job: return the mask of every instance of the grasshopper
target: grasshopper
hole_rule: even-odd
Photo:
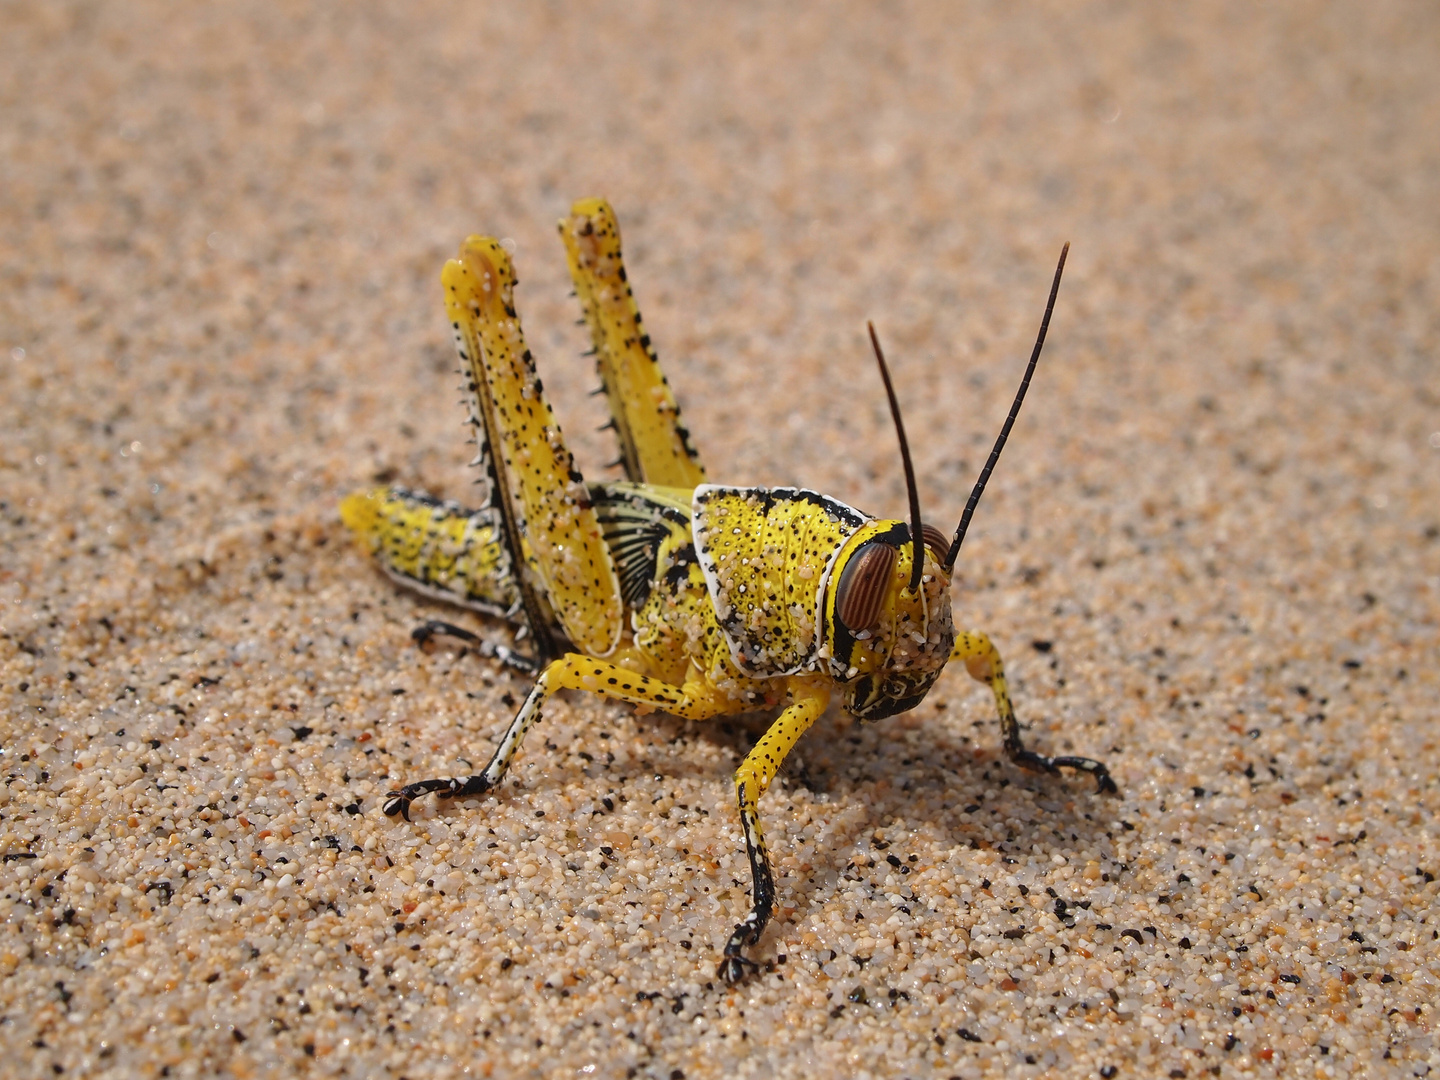
[[[757,806],[786,757],[837,692],[844,710],[863,721],[879,720],[917,706],[952,659],[992,690],[1008,757],[1023,768],[1054,773],[1067,767],[1090,773],[1102,793],[1117,792],[1105,764],[1082,756],[1045,757],[1024,747],[998,652],[985,633],[955,631],[949,591],[956,559],[972,514],[1016,418],[1043,345],[1069,245],[1062,251],[1034,351],[1008,417],[951,538],[922,522],[915,479],[893,386],[872,325],[870,335],[898,434],[909,502],[908,520],[874,518],[826,495],[800,488],[710,484],[643,324],[622,261],[618,222],[604,199],[576,202],[559,226],[622,452],[626,481],[585,482],[567,449],[522,333],[514,299],[516,274],[507,251],[495,239],[471,236],[441,273],[446,308],[455,336],[486,496],[475,511],[397,487],[356,492],[341,502],[341,517],[392,576],[426,594],[510,620],[529,634],[533,655],[485,643],[480,650],[534,677],[534,684],[483,770],[468,777],[419,780],[388,793],[383,813],[408,819],[412,800],[431,792],[449,800],[494,790],[551,695],[562,689],[584,690],[694,720],[782,706],[780,713],[736,770],[735,792],[752,874],[751,908],[724,945],[717,976],[732,984],[758,966],[746,951],[757,945],[773,911],[777,891]],[[477,642],[475,635],[444,623],[426,623],[417,639],[442,630]]]

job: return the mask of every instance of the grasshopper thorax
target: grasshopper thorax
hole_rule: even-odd
[[[910,541],[911,527],[901,520],[870,521],[855,532],[836,555],[821,586],[822,635],[831,674],[840,684],[844,709],[861,720],[877,720],[911,709],[924,698],[949,659],[955,638],[949,590],[952,576],[943,564],[947,540],[933,529],[923,529],[924,541],[918,548],[923,560],[919,587],[911,590],[915,546]]]

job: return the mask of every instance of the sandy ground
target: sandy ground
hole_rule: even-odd
[[[1433,5],[866,4],[729,8],[710,19],[679,5],[171,5],[5,4],[0,51],[0,1037],[12,1076],[127,1076],[1418,1076],[1437,1066],[1440,561],[1440,19]],[[635,291],[713,477],[731,483],[806,484],[879,514],[903,513],[902,474],[862,328],[875,318],[897,373],[928,519],[954,523],[1020,376],[1061,242],[1074,245],[1042,368],[963,554],[956,618],[996,636],[1033,746],[1108,760],[1123,795],[1104,800],[1082,778],[1038,779],[1006,763],[985,691],[954,670],[914,713],[862,728],[832,709],[764,801],[782,892],[758,977],[733,990],[715,983],[717,951],[749,900],[729,775],[766,720],[693,725],[577,695],[557,704],[498,795],[390,822],[379,798],[396,780],[465,771],[484,759],[526,684],[473,654],[410,643],[421,619],[446,616],[503,638],[505,630],[398,591],[352,547],[335,512],[344,491],[389,476],[463,499],[472,488],[437,271],[469,231],[514,241],[522,314],[567,435],[591,477],[613,456],[553,227],[572,199],[593,193],[618,207]]]

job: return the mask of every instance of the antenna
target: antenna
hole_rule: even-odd
[[[975,509],[1012,428],[1036,367],[1045,339],[1069,248],[1067,241],[1061,252],[1046,307],[1032,355],[1006,420],[990,454],[973,488],[954,537],[943,565],[948,573],[953,569],[964,537]]]
[[[917,592],[921,583],[924,559],[921,535],[921,522],[918,492],[900,409],[885,359],[872,322],[867,321],[867,328],[884,384],[899,442],[905,475],[910,514],[910,540],[912,551],[912,568],[909,588],[912,593]]]

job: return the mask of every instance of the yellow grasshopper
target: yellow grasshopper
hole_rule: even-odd
[[[618,223],[604,199],[576,202],[559,226],[622,451],[627,481],[587,483],[574,466],[524,340],[514,301],[516,277],[509,255],[495,239],[471,236],[442,272],[446,308],[455,336],[487,490],[482,509],[470,510],[396,487],[354,493],[341,502],[342,517],[392,576],[424,593],[518,622],[533,640],[533,657],[493,644],[481,650],[537,678],[484,770],[469,777],[417,781],[387,794],[384,813],[406,817],[412,800],[431,792],[445,798],[481,795],[497,786],[549,697],[561,689],[585,690],[693,720],[784,706],[735,774],[736,795],[752,873],[752,907],[725,944],[718,975],[731,984],[757,965],[745,952],[760,941],[777,895],[757,805],[790,751],[838,692],[844,710],[862,720],[878,720],[917,706],[953,658],[994,692],[1007,756],[1022,767],[1054,773],[1064,766],[1090,772],[1102,793],[1117,791],[1104,763],[1081,757],[1045,757],[1024,748],[998,653],[984,633],[954,631],[949,590],[956,558],[973,511],[1011,429],[1043,345],[1068,247],[1062,251],[1034,352],[1007,419],[952,538],[921,522],[917,490],[895,394],[872,326],[870,333],[898,434],[909,499],[909,520],[875,519],[834,498],[804,489],[710,485],[639,315],[622,260]],[[444,631],[478,642],[474,635],[443,623],[428,623],[415,636]]]

